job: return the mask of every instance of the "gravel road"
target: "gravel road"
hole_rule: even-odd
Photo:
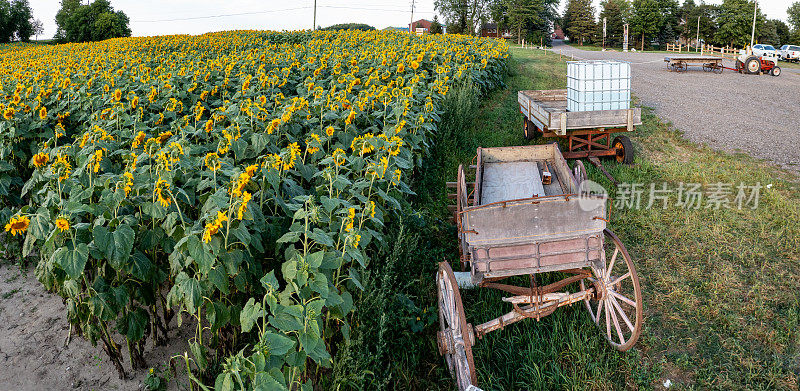
[[[766,159],[791,170],[800,171],[800,70],[782,67],[783,73],[778,77],[739,74],[733,71],[726,70],[721,74],[705,73],[699,67],[680,73],[667,71],[663,60],[666,55],[655,53],[585,51],[568,46],[559,41],[554,41],[554,51],[580,59],[611,59],[631,62],[633,92],[645,106],[653,107],[661,118],[670,121],[692,141],[700,143],[707,143],[710,147],[730,152],[742,151],[758,158]],[[733,61],[725,60],[725,66],[734,67]]]

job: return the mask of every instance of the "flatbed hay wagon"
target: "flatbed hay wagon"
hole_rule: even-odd
[[[704,71],[709,72],[722,73],[724,68],[723,63],[723,58],[715,56],[693,55],[685,55],[681,56],[675,56],[665,57],[664,60],[669,71],[683,72],[687,71],[690,66],[701,66]]]
[[[523,134],[526,139],[531,140],[539,133],[544,137],[555,137],[567,140],[568,150],[562,154],[565,159],[588,158],[590,162],[599,168],[612,182],[617,183],[603,168],[598,158],[603,157],[614,158],[618,163],[632,164],[634,160],[634,150],[631,140],[625,135],[618,135],[612,139],[611,134],[633,132],[636,126],[641,125],[641,108],[633,108],[610,110],[578,111],[567,111],[567,89],[558,90],[524,90],[518,92],[518,101],[523,118]]]
[[[607,226],[607,198],[581,191],[580,179],[585,177],[578,162],[572,172],[556,144],[540,145],[478,149],[473,174],[469,181],[464,166],[459,166],[457,182],[447,184],[455,188],[453,217],[458,229],[461,272],[454,272],[448,262],[441,262],[436,276],[440,326],[437,338],[438,348],[461,391],[477,389],[477,378],[472,346],[487,333],[505,328],[523,319],[540,319],[567,305],[583,302],[590,317],[613,347],[622,351],[630,349],[637,341],[643,322],[642,299],[638,278],[632,260],[623,244]],[[511,295],[502,299],[511,311],[499,317],[474,326],[467,322],[458,286],[498,289]],[[558,281],[545,285],[540,284],[537,274],[559,272]]]

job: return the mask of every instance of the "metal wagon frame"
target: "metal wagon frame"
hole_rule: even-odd
[[[607,226],[607,198],[586,193],[579,185],[586,175],[581,163],[571,170],[556,144],[477,149],[476,165],[465,168],[459,165],[457,181],[447,186],[455,189],[453,215],[458,231],[461,272],[454,272],[448,262],[440,262],[437,279],[440,328],[436,344],[460,390],[476,390],[477,379],[472,346],[487,333],[504,328],[523,319],[539,319],[554,312],[557,308],[583,301],[592,321],[600,327],[609,343],[623,352],[636,344],[643,322],[641,290],[633,262],[623,244]],[[496,289],[512,295],[501,300],[511,305],[511,310],[499,317],[474,326],[467,321],[458,286]],[[561,280],[542,286],[538,282],[537,273],[564,272]],[[527,277],[525,286],[513,285],[502,280],[520,276]],[[474,181],[468,181],[467,170],[474,170]],[[577,285],[578,290],[571,292],[563,289]]]

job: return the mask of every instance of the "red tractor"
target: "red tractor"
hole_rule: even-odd
[[[778,60],[777,56],[764,55],[759,57],[752,54],[741,53],[736,60],[736,66],[735,70],[741,73],[756,74],[769,74],[773,76],[779,76],[781,73],[781,69],[777,65]]]

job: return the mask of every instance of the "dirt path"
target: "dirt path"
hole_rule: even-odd
[[[746,75],[727,70],[720,74],[705,73],[699,68],[692,68],[686,72],[679,73],[667,71],[663,59],[666,54],[610,51],[605,52],[581,50],[554,40],[554,51],[580,59],[613,59],[631,62],[633,92],[645,106],[653,107],[661,118],[670,121],[692,141],[707,144],[711,147],[731,152],[741,151],[776,163],[782,167],[800,171],[800,106],[800,70],[784,67],[781,77]],[[734,67],[733,62],[726,59],[725,66]]]
[[[147,371],[142,369],[126,380],[119,379],[112,364],[100,347],[94,347],[85,339],[74,336],[68,346],[64,346],[68,331],[66,309],[59,296],[46,292],[30,270],[23,275],[17,265],[1,264],[0,269],[0,369],[0,390],[134,390],[143,389],[142,384]],[[191,329],[185,327],[178,331],[173,325],[168,346],[147,349],[146,358],[148,365],[156,367],[160,364],[166,363],[170,356],[187,350],[186,341],[191,335]],[[130,371],[130,366],[126,364],[126,370]]]

